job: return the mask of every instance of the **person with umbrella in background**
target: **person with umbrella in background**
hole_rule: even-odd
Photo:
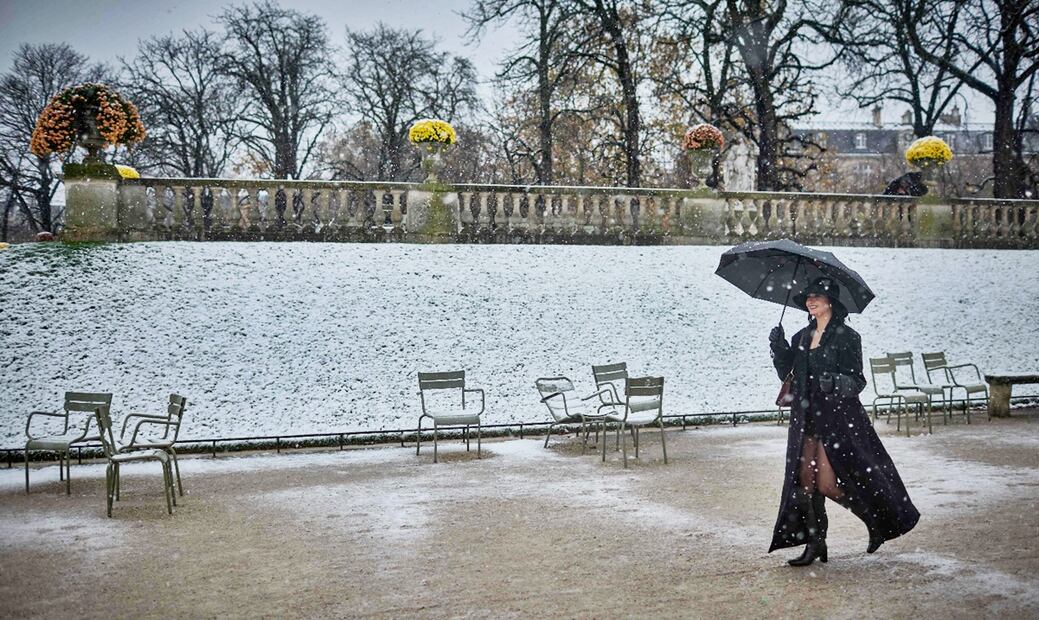
[[[831,255],[787,240],[744,243],[724,253],[716,273],[757,298],[770,300],[808,312],[808,323],[787,342],[781,322],[768,336],[775,369],[789,387],[791,410],[783,491],[769,551],[805,544],[802,555],[787,562],[796,567],[827,560],[826,536],[828,523],[824,504],[826,497],[848,509],[865,523],[870,538],[866,551],[873,554],[882,543],[910,531],[920,518],[894,465],[876,433],[858,396],[867,384],[863,374],[861,338],[845,321],[849,311],[861,312],[874,296],[860,276]]]

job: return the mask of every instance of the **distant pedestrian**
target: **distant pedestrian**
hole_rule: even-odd
[[[923,196],[929,192],[922,180],[920,172],[909,172],[891,181],[883,191],[883,195]]]

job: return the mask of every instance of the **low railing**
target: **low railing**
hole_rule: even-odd
[[[754,239],[791,238],[806,242],[854,245],[945,247],[1039,247],[1039,201],[917,198],[869,195],[763,192],[703,192],[675,189],[457,184],[436,188],[454,221],[452,240],[465,242],[606,243],[726,243]],[[420,184],[403,183],[169,178],[142,178],[118,183],[120,226],[128,239],[393,241],[422,240],[408,215],[410,204],[426,204],[433,194]]]

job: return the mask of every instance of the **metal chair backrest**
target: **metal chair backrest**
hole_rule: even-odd
[[[568,397],[572,396],[575,389],[573,382],[568,377],[560,376],[556,377],[540,378],[536,379],[535,384],[541,396],[542,400],[549,409],[552,416],[558,420],[569,417]],[[549,398],[547,397],[558,394],[556,397]]]
[[[168,412],[168,419],[172,424],[166,427],[163,433],[163,439],[169,438],[169,435],[172,431],[172,438],[175,442],[178,437],[180,428],[187,402],[186,398],[175,393],[171,393],[169,397]]]
[[[95,410],[95,418],[99,431],[99,438],[106,458],[112,458],[117,452],[110,414],[107,407],[98,406]]]
[[[924,366],[929,382],[931,381],[931,373],[936,370],[942,370],[945,374],[945,379],[948,380],[948,373],[945,369],[948,364],[945,353],[943,352],[933,352],[931,353],[922,353],[922,355]]]
[[[626,388],[628,379],[628,373],[626,363],[623,362],[619,363],[594,366],[593,364],[592,369],[597,391],[607,385],[613,390],[615,398],[620,402],[626,392]],[[600,395],[600,400],[605,403],[608,401]]]
[[[894,365],[896,374],[899,367],[908,367],[910,373],[911,385],[916,385],[915,373],[913,361],[913,356],[912,352],[905,352],[891,353],[889,352],[885,354],[891,360]]]
[[[465,385],[465,370],[461,371],[439,372],[426,373],[418,372],[418,378],[419,386],[420,390],[457,389],[464,389]]]
[[[640,377],[638,378],[628,378],[627,382],[626,403],[626,408],[629,413],[657,410],[657,417],[662,416],[662,398],[664,382],[664,377]]]
[[[872,381],[875,393],[881,395],[880,387],[877,380],[878,375],[884,376],[885,374],[889,378],[893,390],[895,386],[895,364],[890,356],[886,356],[875,358],[869,358]]]
[[[103,407],[106,413],[110,412],[112,397],[112,393],[102,393],[80,392],[69,391],[65,392],[63,409],[70,418],[73,413],[82,413],[87,415],[77,418],[80,420],[86,419],[85,431],[87,433],[91,422],[94,418],[94,412],[99,407]]]
[[[427,404],[426,391],[457,390],[459,394],[461,405],[465,408],[465,370],[461,371],[437,372],[426,373],[422,372],[418,373],[419,392],[423,410],[425,413]],[[443,397],[433,397],[435,403],[444,404],[447,394]]]

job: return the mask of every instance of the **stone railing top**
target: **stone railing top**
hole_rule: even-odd
[[[553,186],[467,183],[441,185],[445,191],[464,192],[497,192],[506,193],[632,196],[663,196],[671,198],[713,198],[733,200],[794,200],[839,202],[854,201],[908,203],[919,201],[919,197],[868,194],[801,192],[723,191],[718,192],[679,188],[641,188],[590,186]],[[271,179],[157,177],[122,180],[123,185],[160,186],[214,186],[247,189],[262,189],[276,187],[307,189],[324,189],[404,191],[427,189],[423,184],[409,182],[306,180]],[[1011,205],[1021,207],[1039,207],[1039,200],[1030,200],[956,197],[929,197],[931,202],[937,200],[951,204],[974,205]]]

